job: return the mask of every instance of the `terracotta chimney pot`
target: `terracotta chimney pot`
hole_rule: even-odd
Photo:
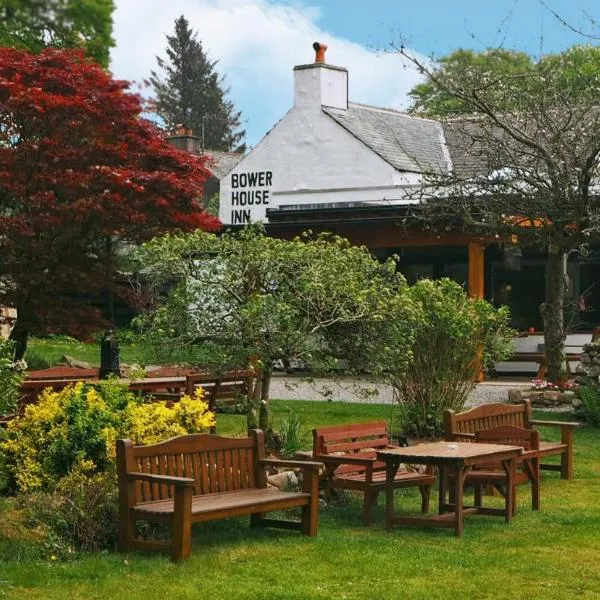
[[[316,53],[315,59],[315,63],[325,63],[325,52],[327,49],[327,45],[317,42],[313,42],[313,48]]]

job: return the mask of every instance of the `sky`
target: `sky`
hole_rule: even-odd
[[[349,95],[351,101],[401,109],[409,107],[408,91],[421,79],[414,67],[396,51],[402,45],[421,58],[434,60],[459,48],[471,48],[478,51],[496,47],[526,51],[534,56],[561,51],[577,43],[600,44],[600,2],[596,0],[116,0],[114,31],[116,45],[111,54],[111,71],[118,78],[140,83],[156,68],[156,56],[165,56],[166,35],[172,33],[175,19],[183,14],[196,32],[210,58],[218,61],[217,71],[224,76],[230,99],[241,112],[248,145],[253,147],[289,109],[293,102],[293,65],[314,62],[312,43],[318,41],[328,44],[327,62],[349,69]]]

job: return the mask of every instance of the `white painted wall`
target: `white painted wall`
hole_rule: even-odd
[[[284,205],[299,205],[344,202],[367,202],[400,203],[405,202],[403,186],[420,183],[420,176],[412,173],[400,173],[321,110],[325,106],[347,109],[348,73],[345,69],[315,62],[315,64],[297,66],[294,70],[294,106],[245,158],[220,182],[220,218],[223,223],[237,225],[252,221],[266,221],[266,210]]]
[[[413,173],[404,178],[390,165],[339,125],[317,106],[302,106],[291,109],[283,118],[261,141],[220,183],[220,217],[224,224],[238,224],[248,221],[264,221],[267,208],[275,208],[283,204],[299,204],[363,200],[382,201],[400,197],[399,185],[417,182]],[[239,187],[242,180],[248,181],[249,173],[256,184]],[[261,176],[256,173],[266,173],[262,177],[263,185],[257,185]]]
[[[266,209],[288,204],[306,204],[327,202],[378,201],[402,200],[401,186],[419,182],[419,176],[410,173],[401,174],[317,107],[292,108],[283,118],[237,166],[221,182],[219,215],[224,224],[238,224],[246,221],[265,221]],[[256,184],[240,187],[240,182],[248,183],[249,176]]]

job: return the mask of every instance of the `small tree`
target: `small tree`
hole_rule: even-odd
[[[406,367],[398,371],[391,365],[387,375],[397,394],[399,401],[401,426],[405,433],[422,438],[434,438],[442,435],[442,420],[444,409],[459,411],[463,409],[470,393],[475,388],[475,375],[481,366],[481,357],[486,367],[492,367],[494,362],[510,356],[512,331],[509,326],[509,314],[506,306],[497,310],[489,303],[481,299],[469,298],[460,285],[448,279],[434,281],[423,279],[408,289],[408,295],[418,307],[420,318],[413,321],[413,328],[411,360]]]
[[[459,220],[468,230],[540,248],[547,252],[545,298],[540,310],[543,319],[548,375],[553,380],[559,379],[564,368],[564,350],[565,330],[563,313],[566,284],[566,262],[568,255],[596,239],[600,230],[600,197],[597,191],[598,164],[600,159],[600,111],[597,106],[600,89],[600,49],[581,45],[558,55],[551,55],[529,64],[517,54],[515,68],[491,72],[486,62],[472,61],[467,68],[446,70],[444,63],[432,69],[409,56],[427,77],[427,87],[445,98],[452,98],[469,116],[447,121],[444,126],[454,164],[453,170],[440,176],[428,176],[420,192],[422,203],[415,215],[435,225]]]
[[[215,368],[254,365],[257,372],[257,385],[252,395],[254,409],[261,407],[259,425],[264,428],[268,425],[267,402],[271,373],[275,362],[296,360],[311,364],[316,369],[329,369],[345,359],[352,366],[379,370],[395,361],[397,372],[410,360],[410,346],[399,334],[411,320],[411,303],[406,299],[404,279],[397,273],[394,261],[381,264],[363,247],[356,247],[337,237],[323,236],[287,241],[266,237],[260,228],[252,226],[238,234],[226,233],[219,237],[200,232],[188,235],[168,236],[150,241],[140,250],[139,258],[143,266],[142,277],[152,285],[156,301],[155,309],[138,320],[144,342],[156,345],[201,345]],[[404,322],[399,317],[395,346],[382,343],[391,311],[404,314]]]
[[[204,147],[214,150],[227,151],[233,150],[241,152],[245,150],[244,138],[245,131],[239,130],[241,122],[241,113],[235,110],[233,103],[227,99],[228,90],[224,88],[224,81],[215,70],[218,61],[210,61],[195,33],[183,15],[175,21],[175,34],[167,37],[168,45],[166,50],[167,59],[157,57],[158,64],[164,73],[164,78],[153,71],[150,80],[156,94],[156,111],[165,121],[168,127],[174,129],[179,123],[193,129],[196,134],[201,136]]]
[[[36,55],[22,50],[0,48],[0,256],[0,281],[5,282],[0,303],[17,307],[18,319],[11,335],[17,343],[18,358],[24,353],[29,333],[64,332],[79,336],[104,324],[97,309],[90,306],[90,296],[111,293],[118,295],[128,291],[115,254],[119,246],[143,241],[170,230],[218,229],[219,221],[203,212],[199,199],[209,174],[202,159],[177,150],[166,142],[154,125],[139,117],[142,109],[139,97],[126,93],[128,83],[116,80],[78,51],[45,50]]]

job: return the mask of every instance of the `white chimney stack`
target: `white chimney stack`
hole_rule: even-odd
[[[294,106],[298,108],[319,108],[323,106],[346,110],[348,106],[348,73],[347,69],[326,64],[325,57],[326,45],[316,42],[312,45],[316,52],[315,62],[311,64],[294,66],[294,83],[295,87]]]

